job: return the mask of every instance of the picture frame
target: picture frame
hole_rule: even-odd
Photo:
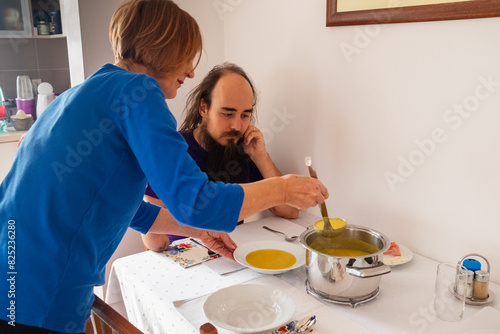
[[[500,1],[496,0],[430,0],[424,5],[398,6],[401,1],[396,0],[392,1],[391,7],[369,9],[343,10],[337,10],[339,5],[344,6],[348,0],[327,0],[327,11],[326,26],[341,26],[396,23],[432,21],[452,20],[497,17],[500,16]],[[369,0],[359,0],[356,2],[361,3]]]
[[[28,38],[32,37],[33,31],[33,26],[31,18],[31,9],[29,0],[2,0],[0,4],[0,38]]]

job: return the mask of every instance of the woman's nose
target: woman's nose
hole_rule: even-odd
[[[193,79],[195,75],[194,71],[194,67],[192,65],[188,65],[190,66],[187,69],[186,74],[188,78]]]

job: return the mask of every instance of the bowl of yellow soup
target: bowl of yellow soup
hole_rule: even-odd
[[[311,226],[300,235],[300,242],[306,250],[305,256],[307,281],[306,282],[306,290],[312,295],[322,300],[354,306],[373,299],[378,295],[381,276],[390,272],[390,267],[383,263],[383,253],[390,247],[390,241],[385,235],[372,229],[361,226],[347,224],[346,228],[340,235],[332,237],[326,237],[317,231],[315,225]]]
[[[301,267],[305,264],[305,252],[304,248],[297,244],[283,241],[267,240],[259,240],[240,245],[239,244],[233,254],[236,261],[245,266],[255,271],[266,274],[278,274]]]

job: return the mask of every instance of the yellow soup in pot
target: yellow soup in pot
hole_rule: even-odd
[[[325,249],[321,250],[321,254],[322,253],[329,255],[337,256],[350,257],[362,256],[370,254],[370,253],[361,250],[351,249],[335,249],[331,248],[329,249]]]
[[[324,254],[335,256],[349,257],[364,256],[376,253],[380,251],[378,247],[374,245],[364,241],[350,238],[339,237],[335,238],[324,238],[318,237],[312,241],[313,242],[308,243],[310,247]]]
[[[257,268],[264,269],[272,270],[283,269],[288,268],[292,266],[296,263],[296,257],[292,254],[288,252],[282,250],[272,249],[261,249],[248,253],[245,259],[249,265]]]

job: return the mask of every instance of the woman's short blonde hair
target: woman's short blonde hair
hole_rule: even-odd
[[[200,60],[202,48],[202,39],[198,24],[188,13],[178,7],[172,0],[125,0],[115,12],[110,23],[109,35],[116,61],[123,60],[131,61],[145,66],[157,75],[162,75],[180,68],[189,62],[193,62],[198,55],[196,66]]]

